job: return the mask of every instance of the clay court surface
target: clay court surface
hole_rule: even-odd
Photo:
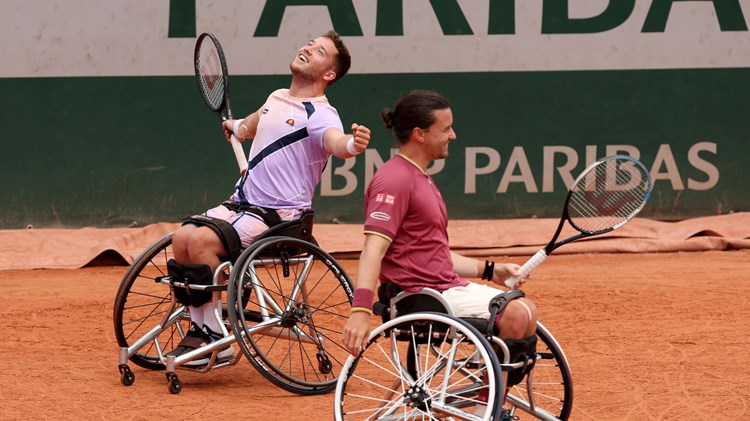
[[[553,255],[535,271],[523,290],[539,305],[542,320],[564,347],[573,371],[575,394],[572,420],[738,420],[750,418],[750,370],[747,363],[750,326],[750,247],[737,250],[723,250],[634,253],[582,253]],[[161,419],[332,420],[333,394],[305,397],[284,392],[263,378],[247,361],[205,374],[179,372],[185,388],[179,395],[169,394],[163,372],[154,372],[133,366],[137,381],[130,388],[121,385],[117,368],[118,354],[112,323],[112,305],[119,283],[128,266],[116,265],[68,269],[0,270],[1,318],[6,329],[5,341],[0,350],[0,419]],[[528,255],[493,255],[493,259],[523,263]],[[356,259],[339,259],[349,274],[356,275]]]

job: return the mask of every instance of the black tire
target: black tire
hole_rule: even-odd
[[[121,374],[121,383],[126,386],[130,386],[134,384],[135,378],[135,376],[133,372],[128,369],[124,370]]]
[[[531,386],[536,410],[536,414],[530,411],[528,391],[526,389],[527,384],[526,379],[509,390],[506,405],[512,407],[512,412],[524,419],[522,412],[529,413],[533,418],[567,420],[571,413],[573,401],[573,384],[569,364],[562,349],[554,337],[542,324],[538,322],[537,331],[537,353],[542,355],[542,359],[537,361],[533,370]]]
[[[255,243],[242,254],[233,268],[228,289],[227,307],[234,334],[244,354],[255,368],[270,381],[285,390],[302,395],[322,394],[333,390],[341,367],[349,354],[341,342],[342,331],[350,313],[353,288],[350,278],[334,258],[314,244],[290,237],[269,237]],[[257,290],[253,290],[253,272],[257,279]],[[301,288],[295,297],[292,296],[295,285]],[[268,310],[268,316],[264,319],[262,310]],[[255,327],[260,323],[265,330]]]
[[[155,283],[155,278],[167,275],[166,263],[173,256],[171,232],[155,242],[136,259],[124,276],[117,293],[114,305],[113,320],[116,339],[119,347],[128,347],[160,323],[171,304],[171,294],[169,286]],[[130,357],[130,361],[141,367],[152,370],[165,370],[165,366],[159,359],[155,344],[152,340]],[[181,338],[176,324],[172,324],[158,335],[163,354],[169,352],[177,346]],[[185,333],[189,328],[189,318],[179,321]]]
[[[182,390],[183,386],[181,380],[177,377],[176,373],[175,375],[173,372],[171,376],[167,376],[168,380],[168,389],[171,394],[179,394]]]
[[[437,420],[452,416],[463,420],[477,410],[479,388],[487,388],[492,405],[484,411],[483,420],[500,419],[502,408],[500,404],[503,394],[499,389],[502,375],[496,353],[485,337],[466,321],[442,313],[416,312],[394,318],[372,330],[367,344],[360,356],[348,358],[337,384],[334,406],[335,421],[347,421],[387,418]],[[455,334],[451,337],[445,334],[449,329]],[[455,359],[449,365],[449,357]]]

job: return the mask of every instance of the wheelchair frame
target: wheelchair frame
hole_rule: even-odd
[[[130,386],[135,382],[135,375],[128,362],[149,370],[165,370],[168,389],[173,394],[179,393],[183,386],[175,370],[202,372],[238,364],[243,354],[261,374],[280,387],[291,392],[305,395],[326,393],[334,389],[339,370],[348,352],[340,343],[340,332],[349,314],[353,289],[351,279],[335,259],[316,245],[312,233],[312,217],[308,221],[298,220],[285,222],[266,231],[233,262],[224,262],[215,270],[212,285],[188,285],[170,278],[166,271],[166,262],[172,257],[170,232],[142,252],[123,277],[114,305],[114,326],[119,348],[119,371],[122,385]],[[190,290],[211,291],[214,314],[220,322],[223,338],[177,357],[167,355],[187,333],[190,321],[187,309],[176,301],[172,292],[174,287],[186,287]],[[217,360],[218,352],[237,341],[241,351],[224,360]],[[207,355],[208,363],[198,366],[188,364]],[[227,291],[227,305],[222,305],[221,295]],[[277,345],[278,339],[287,339],[284,346]],[[263,342],[266,337],[273,338],[273,342]],[[326,323],[315,323],[324,318]]]
[[[504,408],[502,404],[506,381],[506,372],[522,366],[523,362],[510,364],[507,345],[498,336],[486,337],[486,321],[482,320],[484,326],[477,326],[478,319],[462,319],[455,316],[452,309],[439,292],[429,288],[414,293],[400,292],[385,303],[391,319],[384,318],[384,323],[372,330],[366,347],[358,357],[348,357],[338,381],[335,394],[334,411],[336,421],[349,420],[441,419],[488,420],[516,419],[524,414],[540,420],[567,420],[570,414],[573,398],[572,379],[567,359],[555,338],[540,322],[537,326],[538,343],[534,367],[522,382],[508,389]],[[433,300],[443,306],[440,313],[419,310],[398,315],[398,304],[407,298],[416,296],[422,304]],[[484,414],[473,414],[478,405],[477,393],[482,387],[487,388],[489,397]],[[419,336],[423,329],[429,329],[430,342]],[[494,346],[503,350],[503,361],[499,361]],[[455,350],[457,342],[468,346]]]

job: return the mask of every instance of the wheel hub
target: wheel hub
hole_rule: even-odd
[[[423,407],[428,400],[428,395],[427,391],[424,387],[417,385],[412,385],[404,394],[404,400],[406,404],[411,407]]]
[[[294,326],[298,323],[308,324],[311,316],[307,305],[303,303],[295,303],[292,309],[286,311],[282,314],[280,323],[282,327],[289,328]]]

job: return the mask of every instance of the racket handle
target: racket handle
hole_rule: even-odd
[[[523,279],[530,274],[533,269],[534,269],[546,259],[547,255],[545,249],[541,249],[533,256],[520,268],[518,276],[507,278],[504,283],[507,287],[511,289],[516,289],[516,286],[521,279]]]
[[[236,136],[232,133],[230,141],[241,173],[243,176],[248,167],[248,161],[246,157],[241,143]]]

